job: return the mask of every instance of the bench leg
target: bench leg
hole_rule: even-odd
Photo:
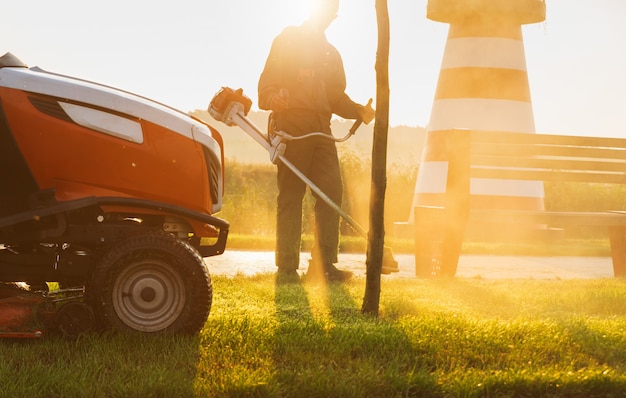
[[[455,277],[458,261],[460,256],[465,226],[465,220],[451,219],[450,214],[446,214],[445,209],[440,207],[416,207],[414,215],[415,219],[415,252],[416,276],[429,278],[436,277]]]
[[[609,227],[609,232],[611,251],[614,274],[615,277],[626,277],[626,227],[611,226],[613,227]]]

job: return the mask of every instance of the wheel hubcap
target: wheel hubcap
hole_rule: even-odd
[[[130,328],[144,332],[157,332],[165,329],[173,323],[180,315],[185,305],[185,285],[180,275],[166,262],[159,260],[145,260],[130,264],[118,275],[113,286],[113,305],[116,313],[120,320]]]
[[[141,297],[145,302],[149,302],[154,300],[156,296],[156,291],[151,287],[150,287],[143,289],[141,292]]]

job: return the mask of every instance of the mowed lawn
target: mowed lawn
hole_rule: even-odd
[[[101,333],[86,335],[73,342],[51,335],[38,340],[0,340],[0,397],[444,397],[626,397],[626,279],[572,280],[382,279],[381,314],[377,319],[360,314],[366,280],[360,277],[346,284],[308,284],[276,285],[273,274],[250,277],[215,277],[213,309],[204,330],[197,336],[133,336]]]

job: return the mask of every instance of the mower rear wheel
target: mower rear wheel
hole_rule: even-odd
[[[130,331],[148,333],[197,333],[202,329],[208,316],[212,302],[212,285],[208,270],[201,256],[190,244],[164,232],[156,231],[131,237],[109,251],[103,258],[94,271],[91,286],[95,312],[99,323],[106,327],[122,331]]]

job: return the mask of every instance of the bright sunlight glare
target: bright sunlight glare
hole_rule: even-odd
[[[284,1],[277,3],[280,7],[280,10],[277,10],[279,14],[286,23],[296,25],[300,24],[305,21],[309,14],[311,0],[298,0],[294,1],[292,0],[290,1]]]

